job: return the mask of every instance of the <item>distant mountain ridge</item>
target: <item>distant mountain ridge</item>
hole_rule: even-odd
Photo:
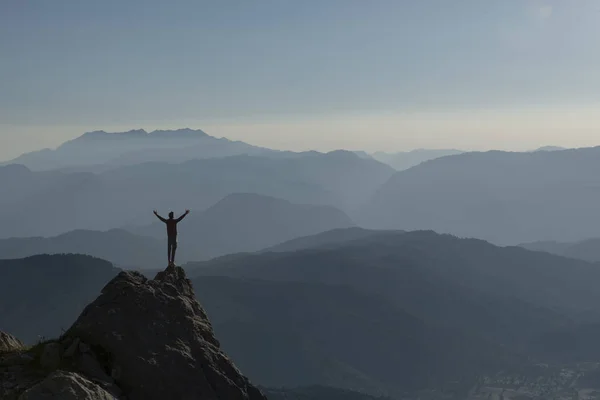
[[[177,163],[157,162],[119,167],[100,173],[52,171],[34,171],[22,166],[11,165],[0,168],[0,185],[2,192],[0,199],[0,238],[42,236],[54,236],[77,229],[106,231],[118,227],[146,225],[151,222],[153,209],[181,212],[189,208],[196,212],[203,211],[232,193],[253,193],[282,199],[293,203],[332,206],[350,215],[369,199],[372,195],[394,172],[392,168],[374,160],[365,160],[350,152],[297,154],[293,157],[273,157],[241,155],[221,158],[199,159]]]
[[[558,151],[512,152],[495,151],[466,153],[434,159],[404,171],[398,172],[377,191],[356,221],[362,226],[377,229],[397,229],[412,230],[429,229],[442,233],[449,233],[463,237],[476,237],[502,245],[509,245],[544,240],[571,242],[600,236],[600,214],[598,210],[600,199],[600,147],[559,150]]]
[[[174,138],[194,138],[205,137],[209,136],[203,130],[195,130],[188,128],[181,128],[183,129],[169,130],[157,130],[149,132],[143,129],[132,130],[121,132],[107,132],[102,130],[87,132],[71,141],[66,142],[63,146],[67,143],[72,143],[76,141],[89,140],[108,140],[136,138],[142,139],[149,138],[155,139]]]
[[[536,362],[544,362],[547,358],[587,360],[586,346],[571,354],[564,350],[576,345],[580,320],[583,324],[600,319],[599,295],[596,289],[600,271],[594,264],[525,250],[517,247],[497,247],[481,240],[463,239],[431,232],[384,233],[356,239],[355,231],[349,241],[323,247],[311,247],[317,240],[309,241],[307,250],[297,248],[287,252],[229,256],[203,263],[189,264],[187,268],[197,287],[203,287],[198,294],[210,313],[218,311],[220,318],[214,320],[215,328],[222,338],[224,347],[250,372],[283,380],[301,376],[299,372],[280,368],[269,373],[269,362],[284,354],[278,350],[266,361],[249,349],[264,348],[272,345],[261,328],[270,323],[295,318],[304,322],[303,308],[296,304],[318,301],[323,321],[335,321],[334,325],[318,324],[327,332],[335,332],[331,338],[314,340],[322,346],[318,353],[332,357],[338,344],[355,337],[365,324],[373,328],[368,330],[371,340],[355,340],[348,343],[360,343],[358,355],[363,348],[381,344],[387,353],[375,357],[380,364],[390,362],[398,371],[410,357],[423,361],[428,352],[421,353],[417,344],[404,339],[397,341],[408,346],[400,352],[402,361],[391,361],[398,346],[384,344],[386,335],[378,328],[385,329],[392,338],[393,321],[405,313],[424,323],[426,327],[441,327],[467,335],[450,346],[444,345],[432,352],[464,373],[473,367],[482,351],[496,353],[492,358],[497,361],[520,354]],[[279,336],[288,349],[287,358],[296,360],[293,365],[310,365],[313,346],[303,347],[297,343],[307,344],[309,337],[320,333],[307,323],[289,321],[284,326],[299,328],[280,330]],[[372,372],[367,361],[357,362],[355,351],[348,352],[350,345],[334,359],[348,362],[325,364],[339,367],[343,365],[349,373],[359,371],[352,381],[366,385],[375,383],[386,375]],[[341,328],[345,316],[356,321],[373,318],[348,331]],[[408,337],[417,324],[406,319],[398,324]],[[415,384],[419,378],[410,374],[420,367],[419,361],[408,361],[414,370],[406,375]],[[373,296],[383,304],[357,311],[368,304],[367,296]],[[433,374],[444,366],[441,361],[425,363]],[[396,307],[403,312],[392,318],[388,307]],[[330,380],[323,374],[320,384],[338,386]],[[286,381],[266,381],[274,387]],[[305,367],[301,371],[328,371]],[[252,332],[240,339],[239,331]],[[442,343],[433,337],[428,343]],[[361,381],[358,376],[376,378]],[[312,300],[300,301],[303,295]],[[393,376],[394,383],[402,380]]]
[[[500,323],[500,318],[516,318],[504,313],[504,308],[520,301],[525,302],[513,312],[533,312],[532,304],[541,307],[536,313],[546,314],[537,324],[536,330],[544,324],[559,325],[566,321],[555,312],[576,316],[578,310],[587,309],[590,302],[600,298],[594,284],[600,277],[600,270],[593,264],[530,251],[517,247],[498,247],[484,241],[475,239],[462,239],[449,235],[441,235],[431,231],[390,232],[341,243],[337,246],[278,253],[274,252],[234,257],[224,257],[201,263],[191,263],[187,267],[192,276],[225,276],[282,281],[318,282],[330,284],[342,284],[397,299],[405,310],[426,320],[435,320],[440,325],[461,326],[460,319],[467,318],[462,324],[464,329],[482,330],[487,335],[502,337],[501,329],[510,331],[523,328]],[[493,325],[481,324],[469,326],[473,318],[492,318],[490,310],[482,312],[490,304],[495,312],[499,312]],[[456,303],[458,315],[453,317],[446,311],[449,305],[446,300]],[[555,292],[560,287],[562,295],[556,298]],[[472,300],[476,298],[487,299],[484,303]],[[595,307],[595,316],[600,316],[600,309]],[[364,282],[363,274],[369,275],[370,279]],[[511,301],[500,300],[509,295]],[[437,303],[435,307],[429,307],[431,302]]]
[[[558,151],[567,150],[567,148],[558,146],[547,145],[549,146],[543,146],[533,151]]]
[[[463,150],[453,149],[417,149],[409,151],[392,153],[388,152],[379,151],[369,155],[364,152],[355,152],[365,158],[371,157],[379,161],[389,165],[398,171],[402,171],[418,165],[423,162],[443,157],[457,155],[468,152]],[[532,152],[546,152],[567,150],[567,148],[563,147],[549,145],[547,146],[543,146],[531,151]]]
[[[186,128],[174,130],[156,130],[149,133],[142,129],[119,132],[91,131],[64,143],[54,150],[46,149],[24,154],[4,164],[22,164],[33,170],[45,170],[78,167],[86,167],[109,164],[114,166],[127,165],[153,161],[180,162],[191,159],[221,157],[244,154],[255,155],[277,153],[277,151],[223,138],[212,137],[203,131]]]
[[[568,242],[544,241],[520,244],[519,246],[533,251],[541,251],[570,258],[579,259],[590,262],[600,262],[600,238],[593,238],[575,242]]]

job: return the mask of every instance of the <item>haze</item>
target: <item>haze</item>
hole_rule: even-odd
[[[110,131],[188,127],[201,128],[211,134],[273,148],[297,150],[318,149],[409,150],[415,148],[507,149],[524,150],[550,144],[571,147],[596,146],[600,120],[599,89],[600,5],[593,1],[560,1],[516,0],[489,2],[471,1],[374,1],[344,0],[288,2],[201,1],[59,2],[5,0],[0,15],[0,159],[9,159],[27,151],[55,146],[88,130],[103,129]]]

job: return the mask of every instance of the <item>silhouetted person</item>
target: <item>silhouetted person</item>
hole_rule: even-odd
[[[165,223],[167,227],[168,243],[168,256],[169,266],[175,266],[175,257],[177,246],[177,225],[183,218],[191,212],[186,209],[185,213],[175,220],[173,211],[169,213],[169,219],[166,219],[158,215],[157,211],[154,211],[154,213],[161,221]]]

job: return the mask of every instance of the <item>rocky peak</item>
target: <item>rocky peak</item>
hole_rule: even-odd
[[[0,331],[0,352],[10,352],[17,351],[23,347],[23,343],[19,340],[13,336],[7,333]]]
[[[188,128],[182,128],[184,129],[170,130],[156,130],[149,133],[143,129],[136,129],[123,132],[108,132],[101,130],[97,131],[87,132],[75,140],[79,141],[86,140],[96,140],[133,139],[150,139],[154,138],[173,139],[196,139],[209,136],[204,131],[200,130],[195,130]]]
[[[72,392],[89,393],[76,398],[98,399],[111,398],[134,400],[173,399],[192,399],[265,400],[261,392],[248,381],[221,350],[205,311],[196,299],[192,285],[182,268],[174,267],[158,273],[152,281],[137,272],[123,271],[105,286],[98,298],[87,306],[73,325],[59,340],[45,344],[32,355],[20,359],[20,365],[31,363],[45,373],[34,382],[30,378],[25,389],[19,379],[11,387],[18,387],[18,398],[12,390],[14,399],[29,399],[37,393],[60,387],[57,382],[74,385]],[[0,398],[4,398],[0,387]],[[0,374],[3,365],[0,361]]]

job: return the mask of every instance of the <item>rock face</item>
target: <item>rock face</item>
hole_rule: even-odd
[[[6,352],[19,350],[23,347],[23,343],[11,335],[4,332],[0,331],[0,352]]]
[[[32,387],[19,396],[18,400],[36,400],[49,399],[72,400],[115,400],[112,395],[97,385],[77,373],[60,371],[56,371],[41,382]]]
[[[261,400],[266,398],[239,371],[221,350],[205,312],[195,298],[191,283],[186,277],[183,269],[176,267],[159,273],[153,281],[136,272],[122,272],[104,287],[100,296],[86,307],[79,318],[63,337],[62,341],[67,349],[66,354],[76,341],[80,349],[74,350],[81,371],[84,362],[88,364],[86,369],[98,375],[104,374],[112,380],[129,400],[171,399],[176,400],[198,399]],[[81,355],[90,353],[90,358]]]
[[[262,393],[247,380],[221,350],[205,312],[196,299],[191,283],[186,277],[183,269],[175,267],[159,273],[153,281],[136,272],[122,272],[104,287],[100,296],[85,309],[72,327],[59,339],[39,344],[27,350],[15,337],[0,332],[0,400],[82,399],[87,400],[152,400],[156,399],[189,400],[266,400]]]

